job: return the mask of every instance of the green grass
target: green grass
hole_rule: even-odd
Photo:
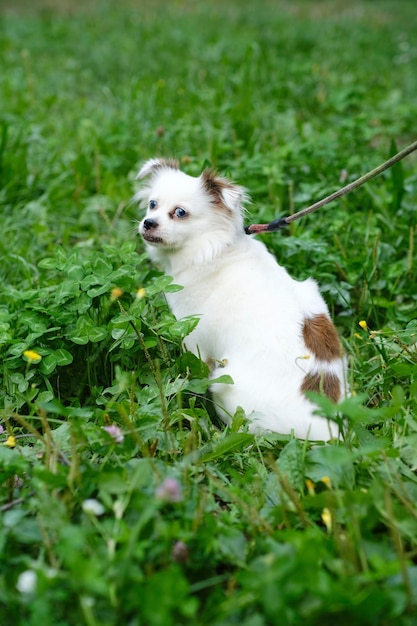
[[[415,154],[347,197],[292,225],[287,231],[263,236],[264,241],[295,277],[315,276],[331,309],[348,354],[353,396],[341,406],[348,423],[343,443],[313,446],[281,435],[254,437],[247,432],[244,415],[238,411],[230,430],[217,423],[208,396],[208,368],[195,357],[182,353],[181,342],[195,322],[174,320],[161,293],[174,287],[150,265],[134,232],[139,212],[130,201],[136,189],[135,175],[144,160],[157,155],[178,157],[192,175],[208,163],[247,187],[253,199],[247,223],[265,221],[297,211],[369,170],[417,137],[417,26],[414,0],[342,1],[128,2],[36,2],[11,3],[0,15],[0,421],[3,431],[0,435],[0,623],[4,626],[176,626],[182,624],[221,626],[334,626],[414,626],[417,601],[417,469],[416,236],[417,176]],[[322,413],[337,420],[334,406],[320,399]]]

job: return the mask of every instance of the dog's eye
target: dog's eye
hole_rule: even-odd
[[[174,211],[175,218],[176,217],[180,219],[186,218],[188,216],[188,212],[184,209],[181,207],[177,207]]]
[[[156,208],[157,206],[157,201],[155,200],[150,200],[148,205],[151,210]]]

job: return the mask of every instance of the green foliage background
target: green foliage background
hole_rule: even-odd
[[[20,0],[0,7],[0,418],[0,437],[0,624],[17,626],[208,625],[414,625],[417,600],[417,492],[416,223],[417,179],[415,154],[347,197],[263,240],[295,277],[315,276],[331,309],[349,357],[353,395],[340,407],[349,424],[343,442],[316,446],[276,434],[255,438],[247,432],[244,415],[238,410],[230,430],[217,423],[207,394],[208,367],[180,347],[197,320],[175,320],[167,308],[162,292],[176,288],[149,263],[135,232],[140,213],[131,200],[136,188],[135,175],[144,160],[157,155],[177,157],[191,175],[210,165],[247,187],[252,197],[247,222],[261,222],[296,211],[370,170],[417,136],[417,26],[414,0],[294,1],[89,1],[84,3]],[[332,404],[318,398],[319,410],[333,420],[339,417]],[[103,427],[119,426],[124,441],[116,441]],[[42,358],[24,356],[29,349]]]

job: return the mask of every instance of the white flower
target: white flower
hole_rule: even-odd
[[[35,571],[31,570],[26,570],[20,574],[17,580],[16,586],[17,590],[21,593],[28,594],[32,593],[36,590],[37,580],[37,575]]]
[[[102,515],[105,511],[104,507],[98,500],[94,499],[86,499],[82,504],[82,508],[85,513],[90,514],[97,516],[98,516]]]

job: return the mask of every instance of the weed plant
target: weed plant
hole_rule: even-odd
[[[20,0],[1,8],[0,53],[0,486],[0,623],[4,626],[180,626],[288,626],[414,626],[417,622],[417,485],[416,156],[412,156],[356,192],[293,225],[287,231],[262,236],[281,263],[300,279],[312,274],[318,280],[342,336],[349,360],[352,395],[338,409],[317,396],[318,411],[333,420],[346,419],[343,440],[326,445],[306,443],[287,436],[248,434],[244,413],[239,408],[229,429],[218,423],[209,399],[208,367],[180,347],[198,319],[175,320],[167,308],[163,293],[180,288],[150,264],[135,233],[140,210],[130,201],[136,189],[135,175],[144,160],[157,155],[177,157],[191,175],[210,165],[249,188],[252,200],[247,222],[267,221],[300,209],[367,171],[416,138],[417,100],[417,26],[414,0],[334,1],[210,0],[87,2]]]

